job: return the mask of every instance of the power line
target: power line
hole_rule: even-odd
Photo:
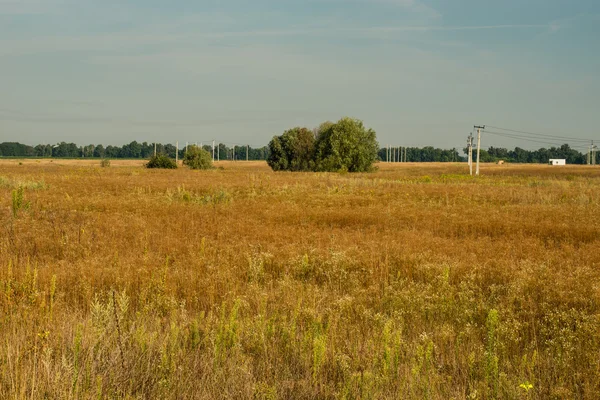
[[[545,134],[532,132],[516,130],[514,129],[504,128],[488,125],[489,128],[497,129],[499,130],[522,134],[527,135],[531,135],[535,136],[553,138],[558,139],[562,139],[571,141],[584,142],[590,142],[592,139],[575,138],[564,136],[553,135],[549,134]]]
[[[561,146],[568,143],[556,141],[546,140],[546,141],[528,138],[523,136],[515,135],[507,133],[497,132],[485,130],[484,132],[487,133],[498,136],[515,139],[548,145]],[[583,146],[579,143],[575,146],[569,146],[575,148],[584,148],[587,146]]]
[[[533,142],[544,144],[557,145],[561,145],[566,143],[561,141],[555,140],[544,140],[541,138],[532,138],[524,136],[516,135],[510,133],[490,131],[486,130],[485,133],[487,133],[498,136],[516,139]]]

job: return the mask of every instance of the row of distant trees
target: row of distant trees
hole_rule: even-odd
[[[546,163],[551,159],[565,159],[568,164],[587,164],[587,155],[571,148],[567,143],[559,147],[541,148],[537,150],[527,150],[517,147],[513,150],[509,150],[505,148],[499,148],[491,147],[486,151],[481,151],[480,158],[483,162],[493,162],[501,160],[517,163]]]
[[[0,143],[0,156],[11,157],[27,157],[84,158],[139,158],[146,159],[154,155],[154,143],[140,142],[134,141],[121,147],[109,145],[105,147],[101,144],[97,145],[78,146],[73,143],[62,142],[56,145],[42,144],[35,146],[31,146],[14,142],[8,142]],[[236,145],[234,154],[233,148],[221,143],[215,146],[215,159],[227,160],[232,158],[235,153],[235,159],[245,160],[247,155],[249,160],[266,160],[268,155],[268,147],[255,148]],[[177,149],[173,144],[162,144],[156,143],[156,152],[175,158]],[[203,145],[203,149],[212,153],[212,145]],[[179,152],[179,158],[183,158],[186,149],[182,148]]]
[[[146,159],[154,154],[154,144],[145,142],[141,143],[134,141],[123,146],[101,145],[76,146],[76,144],[63,142],[55,145],[45,144],[31,146],[15,142],[8,142],[0,143],[0,156],[9,157],[35,157],[78,158],[82,157],[91,158],[139,158]],[[541,148],[537,150],[528,150],[517,147],[511,150],[505,148],[491,147],[486,150],[481,150],[480,158],[481,162],[496,162],[500,160],[517,163],[547,163],[550,158],[566,159],[568,164],[587,164],[587,155],[572,148],[567,143],[559,147]],[[466,157],[460,155],[457,149],[442,149],[429,147],[410,147],[406,148],[406,161],[411,162],[449,162],[466,161]],[[268,146],[257,148],[248,147],[248,160],[265,160],[269,158],[270,151]],[[222,143],[215,147],[215,159],[228,160],[232,158],[233,148]],[[165,154],[174,159],[177,149],[173,144],[157,144],[157,152]],[[235,159],[246,160],[246,148],[241,146],[235,146]],[[380,148],[377,154],[379,161],[387,161],[387,148]],[[203,149],[212,154],[212,145],[204,145]],[[183,158],[186,149],[179,149],[179,158]],[[473,156],[474,160],[476,156],[475,150]],[[465,154],[467,149],[462,149]]]
[[[466,157],[461,157],[456,149],[443,149],[427,146],[422,148],[412,147],[403,148],[394,148],[391,156],[390,157],[390,161],[395,161],[400,159],[400,156],[408,162],[453,162],[466,161]],[[381,161],[387,161],[387,155],[388,149],[384,148],[378,151],[378,156]]]

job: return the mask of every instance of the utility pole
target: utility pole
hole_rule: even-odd
[[[477,129],[478,134],[477,151],[477,157],[476,172],[476,176],[479,176],[480,172],[480,158],[481,138],[481,129],[485,129],[485,125],[483,126],[475,126],[473,127]]]
[[[473,175],[472,166],[472,152],[473,138],[472,133],[470,133],[467,139],[467,145],[468,161],[469,171],[471,176]]]
[[[154,143],[154,157],[156,157],[157,149],[157,145],[155,141]]]

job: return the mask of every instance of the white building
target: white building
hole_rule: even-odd
[[[566,165],[566,159],[550,159],[549,161],[549,165],[558,166],[562,165]]]

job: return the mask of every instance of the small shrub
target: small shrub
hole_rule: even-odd
[[[187,166],[191,169],[196,169],[205,170],[213,168],[212,158],[211,154],[207,151],[196,146],[190,146],[187,151],[184,157],[183,164]]]
[[[110,167],[111,163],[109,159],[102,159],[100,163],[100,166],[104,168],[109,167]]]
[[[147,164],[146,163],[146,168],[171,169],[176,169],[177,165],[175,161],[164,154],[158,154],[151,157]]]

